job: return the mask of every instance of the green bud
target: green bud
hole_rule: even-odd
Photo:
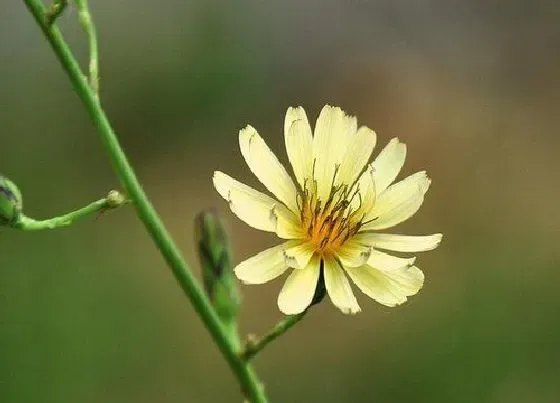
[[[116,208],[120,206],[126,202],[126,200],[125,196],[118,191],[116,190],[111,190],[108,194],[106,198],[106,202],[107,208],[111,209]]]
[[[237,314],[240,303],[240,298],[233,273],[229,244],[227,235],[217,214],[213,211],[204,211],[197,215],[195,222],[195,234],[199,257],[202,269],[204,287],[218,315],[224,324],[229,325],[234,322]]]
[[[9,226],[13,226],[21,219],[22,213],[22,196],[20,191],[14,183],[4,176],[0,175],[0,225]]]

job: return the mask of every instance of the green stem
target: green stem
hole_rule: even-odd
[[[34,231],[59,228],[69,226],[76,220],[90,215],[95,213],[99,213],[116,208],[127,202],[117,191],[111,191],[107,197],[91,203],[84,207],[61,216],[56,217],[44,220],[37,220],[24,216],[23,215],[14,226],[15,228],[26,231]]]
[[[307,311],[308,310],[296,315],[292,315],[285,318],[278,322],[270,332],[259,340],[253,341],[249,340],[246,344],[245,350],[240,355],[244,361],[249,361],[270,343],[286,332],[297,323],[303,319]]]
[[[125,190],[135,207],[137,214],[168,265],[171,269],[177,281],[188,298],[236,377],[246,398],[253,403],[266,403],[267,400],[262,387],[251,367],[242,361],[228,339],[227,335],[203,290],[197,283],[186,262],[164,226],[141,186],[106,116],[83,74],[77,62],[56,26],[47,26],[45,8],[41,0],[23,0],[40,27],[69,78],[98,132],[101,141]]]
[[[99,89],[99,68],[98,49],[96,29],[91,16],[87,0],[75,0],[78,10],[79,19],[87,36],[89,44],[89,63],[88,67],[89,71],[89,80],[91,87],[96,95],[98,97]]]

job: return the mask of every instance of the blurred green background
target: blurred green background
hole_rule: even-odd
[[[420,294],[400,308],[388,309],[360,295],[363,312],[355,317],[344,316],[327,301],[314,309],[307,319],[263,352],[255,361],[272,402],[431,402],[551,403],[560,401],[560,332],[558,171],[560,82],[560,8],[553,2],[336,0],[282,1],[137,1],[90,1],[99,32],[102,102],[148,193],[200,277],[193,242],[193,218],[199,210],[215,205],[227,222],[233,238],[236,263],[276,242],[273,236],[253,230],[235,218],[212,188],[211,173],[217,168],[256,186],[237,149],[237,131],[250,122],[286,163],[282,131],[285,108],[302,104],[313,120],[324,103],[337,104],[377,131],[380,146],[396,135],[409,145],[405,175],[425,168],[434,181],[423,209],[397,232],[446,234],[440,249],[419,255],[418,265],[426,272],[426,283]],[[0,402],[241,402],[237,384],[130,207],[96,220],[88,219],[68,229],[37,233],[0,231]],[[26,214],[39,218],[56,215],[100,197],[118,184],[87,116],[40,32],[20,0],[0,3],[0,170],[22,187]],[[261,334],[280,318],[276,299],[282,280],[261,286],[243,287],[242,331]],[[67,38],[84,63],[88,50],[73,9],[60,19]]]

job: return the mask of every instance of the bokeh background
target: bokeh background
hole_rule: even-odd
[[[397,135],[409,146],[405,175],[425,168],[434,180],[423,209],[397,231],[417,234],[442,232],[446,235],[440,249],[419,255],[418,264],[427,274],[423,291],[402,307],[387,309],[360,295],[361,315],[344,317],[327,301],[314,309],[307,319],[267,349],[255,360],[272,402],[429,402],[550,403],[560,401],[559,185],[560,9],[554,2],[429,0],[423,1],[357,0],[211,1],[90,1],[99,32],[102,102],[148,193],[199,276],[193,241],[193,217],[201,210],[215,205],[228,224],[235,248],[235,263],[276,242],[273,236],[251,229],[236,219],[211,187],[211,173],[217,168],[256,186],[237,149],[237,131],[250,122],[286,163],[282,132],[285,108],[302,104],[313,118],[325,103],[339,105],[377,131],[380,145]],[[89,218],[68,229],[37,233],[0,231],[0,402],[35,402],[241,402],[238,386],[130,207],[95,220]],[[118,184],[94,130],[42,35],[20,0],[0,3],[0,170],[21,185],[26,213],[37,218],[56,215],[100,197]],[[282,280],[265,285],[242,288],[244,301],[240,320],[243,331],[261,334],[281,317],[275,302]],[[85,63],[88,49],[73,9],[59,21],[76,54]]]

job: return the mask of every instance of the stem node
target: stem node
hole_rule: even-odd
[[[45,22],[47,26],[51,26],[56,20],[62,14],[66,8],[68,4],[68,0],[55,0],[51,5],[49,9],[46,14]]]

